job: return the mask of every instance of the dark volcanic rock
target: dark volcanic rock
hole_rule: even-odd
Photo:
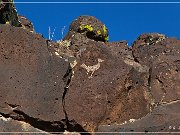
[[[180,41],[172,38],[166,38],[163,34],[144,34],[139,37],[134,43],[132,49],[132,53],[133,57],[130,55],[125,57],[125,63],[129,65],[133,66],[133,70],[131,70],[126,78],[125,85],[129,91],[128,95],[134,96],[134,100],[131,99],[127,101],[138,102],[136,106],[132,106],[132,110],[137,113],[138,106],[141,108],[145,108],[145,106],[150,109],[151,113],[144,117],[138,120],[133,123],[123,124],[123,122],[120,123],[116,122],[113,124],[104,123],[100,125],[97,131],[100,132],[147,132],[157,132],[162,131],[169,132],[179,132],[179,124],[178,122],[180,117],[178,114],[180,104],[179,104],[180,92],[179,85],[179,65]],[[133,111],[129,111],[129,119],[131,122],[138,118],[132,115]],[[128,116],[127,114],[121,112],[122,117],[116,117],[116,120],[122,119],[126,122],[127,121],[123,118]],[[144,97],[148,102],[143,105],[141,101]],[[126,110],[131,109],[130,105],[126,101]],[[135,92],[140,91],[143,90],[144,96],[139,96],[142,95]],[[148,114],[148,110],[140,111],[140,113]],[[119,108],[120,104],[118,102],[117,108]],[[154,108],[153,106],[159,106]]]
[[[70,50],[74,51],[74,56],[77,58],[75,67],[73,69],[74,75],[69,88],[69,92],[66,98],[66,106],[69,118],[77,120],[83,127],[89,131],[95,131],[99,124],[105,124],[122,123],[125,121],[132,119],[138,119],[144,116],[155,108],[153,107],[163,103],[175,101],[179,99],[179,81],[177,65],[172,64],[172,72],[169,77],[176,75],[177,77],[173,79],[163,77],[165,84],[170,84],[170,86],[163,86],[157,87],[156,81],[158,74],[162,75],[161,72],[167,73],[168,69],[165,65],[163,68],[157,63],[162,61],[161,51],[163,55],[164,50],[159,48],[165,48],[164,44],[168,45],[168,50],[171,43],[177,50],[172,53],[164,57],[164,61],[168,61],[169,58],[169,65],[172,61],[178,61],[178,55],[173,57],[169,56],[179,52],[178,47],[178,39],[177,41],[167,38],[161,34],[144,34],[134,42],[132,50],[128,47],[126,42],[106,43],[97,42],[84,38],[77,38],[82,36],[78,33],[68,40],[73,41]],[[164,91],[163,95],[161,95],[160,91]],[[151,55],[155,56],[157,57],[152,57]],[[162,79],[157,83],[161,82]]]
[[[173,101],[178,100],[180,99],[180,87],[179,89],[180,83],[179,85],[180,79],[179,72],[180,68],[179,64],[180,58],[180,41],[176,39],[170,38],[166,38],[164,35],[160,34],[142,34],[134,43],[132,49],[135,60],[139,62],[141,64],[146,65],[150,67],[150,75],[149,82],[150,90],[154,99],[155,104],[159,104],[165,102],[169,102]]]
[[[0,111],[1,115],[3,115],[27,122],[29,117],[30,117],[44,121],[54,122],[52,121],[60,121],[64,119],[64,115],[63,108],[61,103],[64,91],[68,80],[66,80],[65,75],[68,77],[68,72],[70,67],[68,62],[66,62],[62,59],[53,56],[52,57],[47,48],[46,40],[39,35],[26,31],[21,28],[12,27],[9,25],[1,25],[0,28],[0,78]]]
[[[166,54],[162,54],[162,55],[158,57],[158,59],[153,62],[151,73],[151,79],[150,84],[151,92],[155,100],[155,104],[167,103],[178,100],[180,99],[180,80],[179,65],[178,61],[180,61],[180,55],[171,55],[167,56]]]
[[[88,38],[92,39],[96,41],[104,41],[102,42],[108,41],[108,31],[105,25],[100,21],[94,17],[92,16],[81,16],[76,19],[76,20],[71,23],[68,34],[67,35],[64,39],[66,39],[66,40],[74,36],[75,35],[73,34],[80,33]]]
[[[3,132],[4,132],[4,134],[14,135],[26,133],[27,134],[29,132],[38,134],[36,133],[40,134],[44,134],[45,132],[36,128],[33,127],[29,124],[25,122],[19,121],[14,120],[10,118],[5,118],[2,116],[0,116],[0,131]],[[46,134],[48,134],[47,131]]]
[[[14,131],[21,131],[25,130],[30,131],[63,132],[66,130],[71,132],[76,131],[80,132],[93,131],[107,132],[122,131],[138,131],[147,132],[170,131],[179,131],[179,127],[178,123],[179,119],[180,79],[179,73],[180,67],[180,41],[173,38],[167,38],[165,35],[156,33],[143,34],[133,43],[132,48],[128,46],[126,41],[112,42],[106,42],[108,39],[108,31],[104,24],[92,16],[81,16],[72,23],[68,33],[64,40],[54,42],[44,39],[38,34],[32,33],[33,29],[32,23],[22,16],[18,16],[22,25],[26,30],[8,25],[1,25],[0,28],[0,113],[0,129],[4,131],[14,130],[17,126],[21,126]],[[26,129],[27,124],[31,127]],[[69,134],[68,132],[63,134]]]
[[[88,131],[94,131],[100,123],[106,123],[110,124],[115,122],[120,123],[131,118],[131,117],[138,118],[142,117],[150,111],[149,106],[149,101],[146,97],[146,86],[140,86],[144,84],[139,83],[139,88],[134,85],[131,92],[126,84],[127,80],[127,76],[135,80],[134,81],[146,79],[147,81],[148,75],[148,69],[142,73],[138,70],[133,70],[134,68],[131,64],[127,63],[128,60],[131,61],[132,55],[127,45],[127,42],[111,43],[104,44],[99,42],[91,41],[87,40],[80,43],[79,39],[78,44],[74,43],[69,49],[74,50],[76,58],[76,64],[73,70],[74,74],[70,84],[69,90],[66,99],[66,108],[69,118],[74,119],[80,124]],[[141,74],[137,77],[133,77],[133,73],[136,74]],[[141,64],[135,67],[141,67]]]
[[[136,120],[132,119],[124,124],[120,125],[116,124],[112,125],[103,125],[99,126],[98,131],[98,132],[119,132],[120,135],[120,132],[126,132],[126,134],[132,134],[133,131],[134,132],[142,132],[150,134],[154,134],[152,133],[147,133],[150,132],[161,132],[164,134],[173,134],[173,132],[179,132],[180,128],[179,126],[180,116],[180,102],[178,101],[156,107],[153,111],[144,117],[140,119]],[[129,133],[127,132],[131,132],[131,133]],[[104,133],[100,133],[102,134]],[[170,132],[172,133],[169,133]]]
[[[7,23],[13,26],[20,27],[21,25],[18,19],[18,15],[14,5],[13,0],[0,0],[0,24],[5,24]]]
[[[166,49],[163,44],[166,42],[171,42],[164,35],[155,33],[141,35],[134,43],[132,49],[128,47],[126,41],[109,43],[97,42],[88,38],[78,31],[81,24],[77,20],[70,26],[70,31],[73,36],[68,36],[65,38],[72,42],[69,49],[73,52],[76,59],[73,66],[73,72],[74,72],[66,99],[66,106],[68,117],[75,120],[83,126],[87,131],[95,131],[99,124],[109,124],[118,123],[120,124],[131,119],[138,119],[144,116],[154,109],[160,102],[157,100],[164,98],[164,95],[158,95],[161,88],[156,88],[157,84],[153,84],[156,79],[155,77],[161,72],[157,69],[161,67],[157,63],[155,58],[162,52]],[[170,86],[167,93],[168,101],[170,102],[179,98],[178,89],[174,89],[172,94],[168,93],[172,87]],[[174,88],[178,86],[178,75],[176,81],[171,81],[172,85],[174,84]],[[153,47],[158,49],[154,50]],[[168,67],[164,67],[164,70]],[[150,55],[157,56],[153,57]],[[162,67],[160,70],[163,71]]]
[[[31,32],[34,32],[34,27],[32,23],[25,17],[20,15],[18,15],[18,18],[23,28],[26,29]]]
[[[162,45],[163,40],[167,39],[166,38],[165,35],[156,33],[152,33],[148,34],[144,34],[140,35],[134,43],[133,42],[132,49],[133,55],[135,60],[140,63],[143,64],[148,65],[146,66],[151,66],[152,62],[152,60],[153,62],[155,58],[156,59],[159,54],[164,52],[166,48],[166,46]]]
[[[28,30],[29,31],[34,32],[34,28],[32,23],[25,17],[17,14],[17,12],[15,8],[15,6],[13,2],[13,0],[0,0],[1,4],[0,2],[0,24],[10,24],[12,26],[19,27],[23,27],[23,28]],[[8,2],[10,3],[7,3]]]

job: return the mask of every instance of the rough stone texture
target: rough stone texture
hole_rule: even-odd
[[[178,123],[179,119],[180,78],[179,74],[180,66],[180,41],[174,38],[167,38],[165,35],[156,33],[143,34],[133,43],[132,47],[127,46],[127,41],[111,42],[105,42],[105,37],[109,35],[104,33],[104,25],[98,20],[91,16],[81,16],[71,24],[70,29],[64,40],[58,42],[54,42],[43,39],[41,35],[30,32],[21,28],[13,27],[9,25],[1,25],[0,29],[0,114],[2,117],[0,123],[0,129],[7,131],[14,129],[17,125],[22,126],[16,130],[23,131],[22,123],[31,127],[29,131],[34,131],[39,130],[49,132],[65,132],[62,134],[80,134],[76,132],[86,132],[83,134],[90,134],[85,131],[91,132],[98,131],[106,132],[125,131],[150,131],[154,132],[163,131],[179,131]],[[32,30],[31,23],[24,18],[20,18],[25,20],[24,24]],[[176,130],[170,130],[169,128],[176,126]],[[125,124],[127,121],[134,122]],[[9,123],[4,122],[10,119]],[[136,128],[137,125],[143,128]]]
[[[165,132],[162,134],[173,134],[173,132],[179,132],[180,128],[179,126],[180,116],[180,110],[179,105],[180,107],[180,102],[178,101],[168,104],[162,105],[155,108],[152,112],[148,114],[144,117],[138,120],[132,119],[128,121],[124,124],[120,125],[103,125],[99,126],[98,131],[98,132],[126,132],[126,134],[131,134],[134,132],[142,132],[142,134],[146,134],[144,133],[152,134],[154,133],[148,133],[149,132]],[[132,133],[127,133],[130,132]],[[100,133],[102,134],[104,133]],[[170,132],[172,133],[169,133]]]
[[[180,55],[178,56],[179,55],[163,56],[164,55],[160,56],[159,55],[158,59],[153,62],[153,64],[151,76],[151,83],[150,81],[151,92],[155,100],[155,102],[156,104],[167,103],[178,100],[180,99],[180,80],[179,65],[178,61],[180,61]]]
[[[34,28],[32,23],[25,17],[20,15],[18,15],[17,10],[16,11],[15,6],[13,2],[15,1],[12,0],[0,0],[0,24],[9,24],[16,27],[22,27],[27,30],[33,32],[34,32]],[[3,3],[5,2],[11,2],[9,3]]]
[[[1,86],[1,106],[4,106],[4,110],[2,107],[0,112],[9,113],[13,110],[6,109],[9,105],[7,104],[12,104],[14,105],[27,114],[33,117],[51,121],[60,120],[62,119],[63,113],[61,109],[61,101],[62,95],[64,91],[64,87],[66,86],[66,82],[63,81],[63,76],[67,73],[69,64],[63,60],[51,56],[47,49],[46,45],[46,41],[38,35],[35,35],[20,28],[16,28],[9,26],[1,26],[0,39],[1,50],[0,57],[0,66],[1,80],[0,78]]]
[[[65,118],[62,104],[64,89],[68,84],[68,80],[71,74],[70,70],[70,64],[62,59],[53,56],[48,50],[46,42],[40,35],[29,32],[20,28],[12,27],[9,25],[2,25],[0,28],[0,78],[0,111],[1,115],[6,117],[10,117],[14,119],[24,121],[33,125],[34,126],[41,126],[38,128],[48,131],[64,131],[65,122]],[[76,123],[72,121],[70,125],[76,127]]]
[[[0,116],[0,126],[1,124],[0,129],[2,135],[4,133],[2,133],[3,131],[6,135],[10,134],[8,135],[22,135],[26,133],[27,135],[27,133],[36,134],[34,133],[38,134],[36,133],[40,134],[44,134],[46,133],[48,135],[48,133],[33,127],[29,124],[25,122],[19,121],[14,120],[10,118],[6,118],[2,116]]]
[[[16,27],[20,27],[21,25],[18,19],[18,15],[16,10],[15,7],[14,3],[13,2],[15,1],[11,0],[0,0],[0,24],[5,24],[7,23],[11,25]],[[5,2],[9,2],[10,3],[5,3]]]
[[[137,121],[133,123],[123,124],[127,122],[118,123],[122,125],[119,125],[116,123],[109,125],[104,124],[104,126],[100,125],[97,131],[102,132],[129,132],[133,131],[138,132],[179,132],[179,109],[180,105],[179,100],[180,96],[179,81],[180,83],[179,76],[179,63],[178,63],[180,56],[179,57],[180,49],[180,41],[172,38],[168,38],[161,34],[154,33],[150,34],[142,34],[133,44],[132,49],[132,53],[134,60],[132,58],[125,60],[125,63],[133,66],[135,70],[142,71],[147,75],[143,76],[137,72],[131,72],[131,77],[127,78],[128,82],[126,86],[133,91],[135,86],[136,88],[138,83],[140,87],[144,86],[146,98],[149,102],[149,106],[151,113]],[[141,99],[138,93],[138,97],[135,93],[131,94]],[[128,120],[134,121],[135,117],[132,117]],[[139,101],[139,105],[142,106]],[[128,109],[129,107],[128,103],[127,105]],[[136,105],[134,108],[138,108]]]
[[[46,132],[38,129],[38,127],[36,127],[36,128],[29,124],[29,123],[21,121],[18,121],[11,118],[6,118],[0,115],[0,126],[1,124],[0,128],[1,134],[12,135],[19,135],[32,134],[45,135],[43,134],[48,135],[80,135],[80,133],[76,132],[69,132],[65,130],[64,132]],[[43,123],[42,125],[44,126]]]
[[[110,124],[116,122],[120,123],[131,118],[131,117],[138,118],[142,117],[150,111],[147,97],[145,93],[146,93],[147,89],[141,82],[148,77],[148,70],[143,72],[134,69],[133,65],[129,64],[126,64],[127,60],[131,61],[132,55],[127,45],[127,42],[111,43],[104,44],[99,42],[82,40],[82,43],[79,39],[76,43],[72,44],[71,48],[69,49],[74,50],[76,58],[76,65],[73,69],[74,74],[72,79],[70,85],[68,93],[66,97],[66,108],[69,118],[73,119],[83,126],[86,130],[90,131],[94,131],[100,123],[106,123]],[[131,82],[133,83],[139,82],[140,83],[133,86],[132,90],[129,89],[127,85],[128,77],[135,80]],[[102,60],[100,63],[100,67],[98,67],[98,59]],[[92,75],[91,69],[95,69]],[[134,74],[139,74],[137,78]],[[88,68],[91,68],[89,72],[88,74]]]
[[[29,20],[25,17],[21,15],[18,15],[18,18],[23,28],[26,29],[31,32],[34,32],[34,27],[32,23],[29,21],[31,20]]]
[[[142,64],[144,64],[148,66],[151,66],[152,63],[159,55],[160,54],[164,52],[166,48],[166,45],[162,45],[163,41],[165,41],[166,37],[164,35],[155,33],[151,33],[147,34],[144,34],[140,35],[137,39],[132,45],[132,50],[134,58],[136,61]],[[170,47],[170,44],[169,45]]]
[[[73,37],[76,33],[81,33],[81,35],[83,35],[88,38],[92,39],[96,41],[104,41],[102,42],[108,41],[108,31],[105,25],[99,20],[92,16],[79,16],[76,20],[71,23],[68,34],[66,36],[64,39],[66,40]]]
[[[135,60],[139,62],[141,64],[146,65],[150,67],[150,75],[149,82],[150,90],[154,98],[154,100],[155,104],[159,104],[165,102],[169,102],[173,101],[178,100],[180,99],[180,88],[179,84],[180,80],[180,76],[179,72],[180,68],[179,63],[180,65],[180,41],[176,39],[172,38],[165,38],[165,36],[161,34],[142,34],[134,43],[132,49]],[[152,39],[151,40],[150,44],[146,44],[148,43],[150,39]],[[146,41],[146,43],[143,42]]]

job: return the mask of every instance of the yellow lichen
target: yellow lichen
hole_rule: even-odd
[[[90,25],[81,25],[80,28],[82,30],[93,31],[93,27]]]
[[[105,25],[103,25],[103,30],[105,36],[107,33],[107,29]]]
[[[99,29],[97,32],[98,35],[101,35],[101,31]]]
[[[6,24],[10,24],[9,20],[8,22],[7,20]]]
[[[109,37],[107,35],[104,39],[106,40],[104,41],[108,41],[109,39]]]
[[[105,36],[104,40],[107,41],[109,40],[107,28],[104,24],[103,26],[103,32],[104,36],[103,34],[104,38]]]

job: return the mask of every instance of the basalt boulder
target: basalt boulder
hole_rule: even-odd
[[[64,39],[66,40],[73,37],[76,33],[79,33],[84,36],[88,38],[92,39],[96,41],[100,41],[107,42],[108,40],[108,30],[106,26],[99,20],[93,16],[79,16],[78,18],[71,23],[68,34],[66,36]]]
[[[64,92],[68,84],[72,74],[70,64],[63,59],[57,57],[51,53],[48,49],[48,42],[41,35],[32,33],[23,29],[19,27],[13,27],[9,25],[1,25],[0,28],[0,81],[0,112],[1,116],[7,119],[11,119],[24,122],[31,125],[32,127],[37,128],[43,131],[52,132],[63,132],[69,128],[73,131],[75,129],[82,131],[84,131],[79,124],[72,120],[67,121],[64,108],[62,101],[64,100]],[[9,127],[14,127],[14,122],[6,124],[13,124],[13,125]],[[3,128],[3,124],[0,124],[1,129]],[[17,131],[16,129],[15,131],[19,132],[24,129]],[[8,127],[6,132],[9,132]]]

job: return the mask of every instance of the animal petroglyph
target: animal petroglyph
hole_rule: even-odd
[[[104,61],[105,60],[103,60],[99,58],[98,59],[98,63],[95,65],[91,66],[87,66],[87,65],[83,63],[81,66],[83,68],[87,70],[87,75],[88,75],[90,71],[91,73],[91,75],[87,78],[92,78],[92,76],[96,70],[98,70],[100,67],[100,63]]]

